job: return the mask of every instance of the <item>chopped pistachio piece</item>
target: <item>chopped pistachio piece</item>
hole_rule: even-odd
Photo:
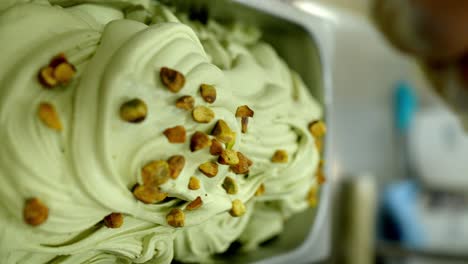
[[[187,205],[185,209],[189,211],[195,210],[199,208],[203,205],[203,202],[200,196],[198,196],[198,197]]]
[[[318,121],[314,121],[309,124],[309,130],[312,135],[317,138],[319,138],[323,137],[326,133],[326,126],[324,122],[320,120],[316,120]]]
[[[248,129],[248,117],[241,117],[241,132],[243,133],[247,133]]]
[[[184,143],[186,139],[186,131],[184,127],[182,126],[177,126],[169,128],[165,130],[164,130],[163,134],[165,135],[170,143]]]
[[[320,185],[324,184],[326,182],[326,178],[324,174],[322,169],[318,169],[316,173],[317,184],[318,183]]]
[[[48,88],[52,88],[56,86],[58,83],[54,76],[54,70],[52,67],[48,66],[41,68],[40,72],[39,73],[39,80],[41,84]]]
[[[48,127],[57,131],[62,131],[62,125],[58,114],[55,108],[52,104],[48,103],[40,103],[38,111],[38,115],[41,121]]]
[[[180,109],[187,110],[192,110],[194,107],[195,101],[193,97],[191,96],[183,96],[179,98],[178,98],[176,102],[176,107]]]
[[[216,156],[221,154],[223,150],[223,146],[222,145],[218,140],[214,139],[212,139],[212,143],[210,149],[210,154]]]
[[[23,210],[23,215],[24,221],[28,224],[32,226],[37,226],[45,222],[48,218],[49,210],[47,206],[40,200],[37,198],[30,198],[32,199],[28,199],[25,203],[25,206]]]
[[[216,99],[217,93],[216,95],[216,90],[214,86],[206,84],[202,84],[200,87],[200,93],[202,97],[205,101],[209,103],[213,103]]]
[[[321,152],[323,148],[323,142],[321,138],[315,138],[315,145],[318,151]]]
[[[169,225],[173,227],[182,227],[184,226],[185,216],[184,212],[181,209],[177,208],[173,208],[166,217],[166,220]]]
[[[227,193],[232,195],[237,194],[238,190],[238,186],[235,180],[232,178],[228,176],[227,176],[224,181],[222,185],[222,186],[225,190]]]
[[[212,142],[208,135],[205,134],[205,133],[198,131],[197,131],[192,135],[190,145],[190,149],[192,152],[208,147],[210,147]]]
[[[317,206],[318,200],[317,193],[318,195],[318,187],[316,186],[312,186],[309,190],[307,197],[307,199],[309,206],[313,208]]]
[[[167,162],[168,162],[170,173],[170,177],[173,179],[177,179],[183,169],[185,165],[185,160],[184,156],[180,155],[175,155],[171,157],[170,157]]]
[[[258,188],[255,193],[255,196],[260,196],[264,194],[265,192],[265,185],[262,183]]]
[[[62,62],[54,68],[53,74],[55,78],[59,84],[68,84],[75,75],[76,71],[74,67],[74,66],[67,62]]]
[[[70,64],[67,60],[64,53],[60,53],[51,60],[48,66],[42,67],[38,75],[40,83],[46,87],[51,89],[60,84],[65,84],[69,83],[76,73],[76,69],[75,69],[74,65]]]
[[[207,123],[211,122],[214,118],[215,117],[215,113],[209,108],[204,106],[197,106],[193,109],[192,114],[192,116],[195,121],[199,123]]]
[[[167,196],[167,193],[161,192],[158,187],[150,185],[139,185],[137,184],[133,190],[133,194],[135,198],[142,202],[147,204],[151,204],[163,201]]]
[[[199,166],[199,170],[205,175],[210,178],[214,177],[217,175],[218,171],[218,164],[213,162],[205,162]]]
[[[234,147],[236,139],[236,134],[237,133],[233,132],[233,139],[227,143],[226,144],[226,149],[232,149]]]
[[[197,178],[193,176],[192,176],[189,181],[188,188],[191,190],[196,190],[200,189],[200,180]]]
[[[242,105],[244,106],[240,106],[237,108],[235,116],[238,117],[253,117],[255,112],[246,105]]]
[[[154,185],[156,186],[161,185],[168,181],[170,177],[170,171],[168,162],[167,162],[163,160],[155,160],[157,161],[152,161],[145,165],[141,170],[142,179],[144,184],[147,185]]]
[[[118,228],[122,226],[123,224],[123,214],[119,213],[111,213],[104,218],[104,225],[109,228]]]
[[[173,69],[171,69],[166,67],[162,67],[160,71],[160,75],[161,81],[171,92],[176,93],[180,91],[182,89],[185,84],[185,78],[183,74]]]
[[[251,160],[249,159],[244,155],[240,152],[237,152],[237,155],[239,159],[239,162],[235,165],[231,165],[230,167],[233,172],[237,174],[244,174],[249,172],[249,167],[253,164]]]
[[[236,117],[240,117],[241,119],[241,131],[242,133],[246,133],[247,132],[248,122],[248,118],[254,116],[254,111],[247,106],[248,105],[242,105],[244,106],[239,106],[236,111]]]
[[[236,151],[228,149],[225,150],[224,149],[218,159],[218,163],[225,165],[235,165],[239,163],[239,158]]]
[[[288,153],[284,150],[276,150],[272,157],[271,161],[274,163],[287,163],[288,161]]]
[[[234,133],[224,120],[219,119],[221,120],[218,120],[213,129],[211,133],[214,137],[222,143],[228,143],[235,139],[235,135]]]
[[[136,98],[122,104],[120,108],[120,116],[122,120],[132,123],[139,123],[145,120],[146,116],[147,116],[148,112],[147,106],[145,102],[137,98]]]
[[[244,204],[241,200],[237,199],[236,199],[232,201],[232,207],[230,211],[229,212],[231,216],[235,217],[239,217],[245,214],[246,210],[246,208]]]

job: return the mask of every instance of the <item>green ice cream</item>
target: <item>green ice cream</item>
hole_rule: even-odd
[[[194,262],[208,262],[211,255],[225,251],[233,241],[240,240],[246,250],[254,249],[259,243],[281,232],[284,219],[307,208],[307,196],[310,188],[318,185],[315,173],[320,159],[314,138],[308,130],[309,123],[322,117],[320,105],[309,94],[300,77],[286,65],[269,45],[261,42],[258,30],[238,24],[226,26],[210,21],[205,25],[144,0],[86,1],[9,1],[0,3],[0,62],[0,139],[0,263],[170,263],[172,259]],[[217,158],[206,149],[190,152],[190,136],[197,130],[209,134],[218,119],[224,120],[237,136],[233,147],[254,162],[247,174],[236,174],[225,165],[219,165],[217,176],[210,178],[199,171],[198,165]],[[141,168],[151,160],[165,160],[174,155],[183,155],[187,162],[177,179],[171,179],[159,187],[171,197],[157,204],[145,204],[134,197],[132,187],[137,183],[142,184]],[[76,74],[69,84],[47,90],[37,79],[39,71],[58,53],[64,53],[76,70]],[[193,96],[196,106],[205,105],[214,111],[215,119],[208,123],[196,123],[190,112],[175,107],[175,101],[183,95]],[[146,102],[148,110],[147,118],[141,123],[124,122],[119,115],[119,107],[134,97]],[[37,226],[28,225],[23,218],[25,203],[31,197],[39,198],[48,208],[48,219]],[[160,81],[159,72],[162,67],[174,68],[185,76],[186,82],[181,92],[171,93]],[[44,125],[36,112],[41,101],[54,105],[63,127],[62,131],[55,131]],[[168,224],[165,216],[174,208],[182,209],[199,195],[204,203],[198,210],[185,211],[185,226],[176,228]],[[187,137],[184,144],[171,144],[162,131],[178,125],[185,127]],[[248,105],[256,113],[249,120],[247,133],[241,133],[241,120],[235,116],[237,106]],[[113,212],[123,213],[125,223],[119,228],[108,228],[102,224],[102,219]],[[205,102],[198,89],[203,82],[216,87],[217,99],[213,104]],[[242,217],[232,217],[229,213],[234,199],[240,199],[248,208]],[[237,194],[228,194],[222,185],[227,176],[234,178],[239,188]],[[286,150],[290,160],[286,163],[272,163],[271,158],[277,149]],[[192,175],[199,179],[201,188],[190,191],[187,186]],[[266,188],[263,196],[254,196],[261,183]]]

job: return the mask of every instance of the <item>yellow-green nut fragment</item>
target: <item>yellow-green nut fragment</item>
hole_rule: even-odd
[[[145,102],[137,98],[136,98],[122,104],[120,108],[120,116],[122,120],[132,123],[139,123],[145,120],[146,116],[147,116],[148,112],[147,106]]]
[[[206,176],[210,178],[214,177],[217,175],[218,171],[218,164],[213,162],[205,162],[199,166],[199,170]]]
[[[196,190],[200,189],[201,186],[200,181],[199,179],[193,176],[192,176],[189,181],[188,186],[189,189],[192,190]]]
[[[235,217],[239,217],[245,214],[246,210],[246,208],[244,204],[241,200],[237,199],[236,199],[232,201],[232,207],[230,211],[229,212],[231,216]]]
[[[271,159],[273,163],[287,163],[288,161],[288,153],[284,150],[276,150]]]
[[[173,227],[183,227],[184,225],[185,219],[185,215],[184,213],[181,209],[177,208],[173,208],[166,217],[166,220],[169,225]]]
[[[163,184],[169,180],[170,176],[170,168],[168,162],[163,160],[155,160],[157,161],[152,161],[145,165],[141,170],[142,179],[144,184],[147,185],[153,185],[158,186]]]
[[[239,163],[239,159],[236,151],[235,151],[231,149],[226,149],[222,151],[220,156],[218,158],[218,163],[222,164],[223,165],[235,165]]]
[[[309,130],[312,135],[317,138],[319,138],[323,137],[326,133],[327,130],[324,122],[320,120],[316,120],[318,121],[314,121],[309,124]]]
[[[207,123],[211,122],[214,118],[215,117],[215,113],[210,108],[203,106],[197,106],[193,109],[192,114],[193,120],[199,123]]]
[[[222,186],[226,191],[227,193],[232,195],[237,194],[238,190],[238,186],[235,180],[232,178],[228,176],[229,177],[226,177],[222,185]]]
[[[200,208],[203,204],[203,202],[200,196],[198,196],[198,197],[187,205],[185,209],[188,211],[192,211]]]
[[[211,133],[216,139],[222,143],[228,143],[234,140],[235,139],[235,135],[234,133],[225,121],[220,119],[221,120],[218,120],[213,129]]]
[[[214,86],[206,84],[202,84],[200,87],[200,93],[202,97],[205,101],[209,103],[213,103],[216,99],[217,93],[216,95],[216,90]]]

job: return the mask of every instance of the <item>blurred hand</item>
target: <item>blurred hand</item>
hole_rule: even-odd
[[[378,25],[393,44],[402,50],[418,57],[427,62],[446,63],[454,62],[463,56],[468,53],[468,1],[464,0],[375,0],[374,10],[373,14]]]
[[[451,107],[458,115],[468,134],[468,0],[374,0],[373,16],[378,26],[389,40],[399,49],[416,57],[430,80],[434,89]]]

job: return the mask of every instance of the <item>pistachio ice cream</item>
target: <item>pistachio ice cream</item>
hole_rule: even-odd
[[[185,14],[145,0],[85,1],[9,1],[0,3],[0,62],[0,181],[0,263],[169,263],[174,259],[184,262],[209,262],[212,255],[224,252],[235,241],[240,242],[243,250],[253,250],[262,242],[280,233],[285,219],[317,203],[318,186],[325,180],[321,172],[320,147],[324,131],[321,107],[311,96],[299,76],[289,68],[268,44],[262,42],[259,30],[240,23],[225,25],[212,21],[193,21]]]

